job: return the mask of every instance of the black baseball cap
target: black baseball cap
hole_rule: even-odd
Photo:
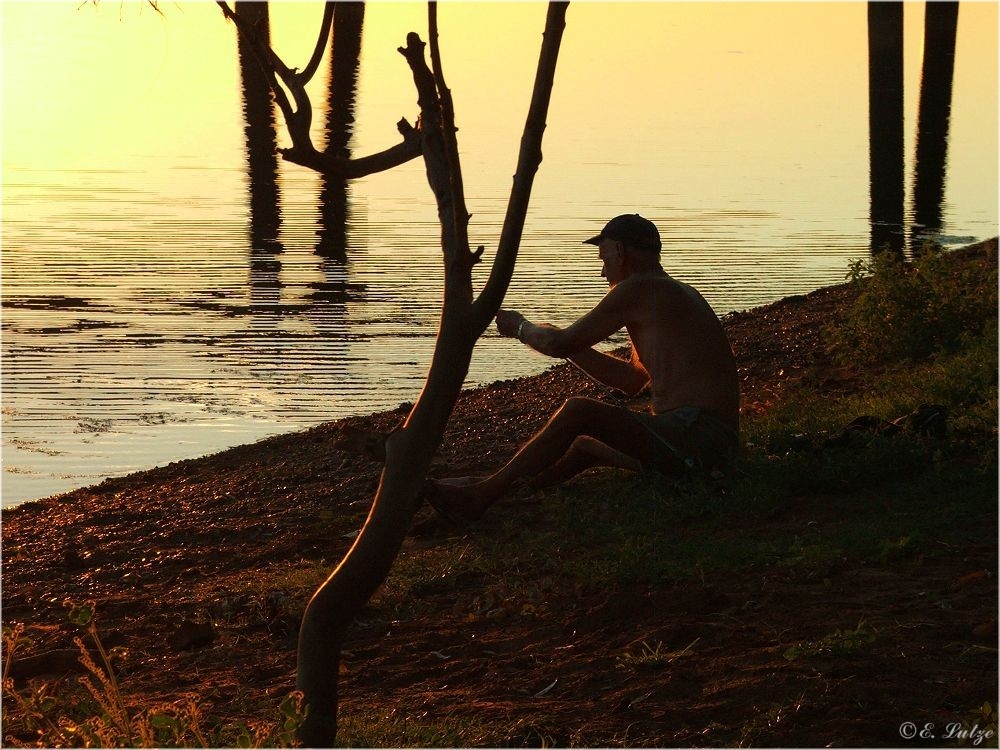
[[[584,241],[584,244],[599,245],[602,240],[607,239],[616,240],[639,249],[658,253],[661,249],[661,242],[658,230],[652,222],[637,214],[624,214],[611,219],[605,226],[600,234]]]

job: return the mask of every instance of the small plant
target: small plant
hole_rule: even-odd
[[[697,638],[687,646],[677,651],[669,651],[664,649],[662,642],[657,642],[655,646],[651,646],[643,640],[639,654],[626,654],[618,658],[618,663],[621,667],[637,669],[660,669],[672,663],[683,656],[688,655],[701,638]]]
[[[918,531],[885,540],[881,544],[880,557],[883,563],[910,555],[916,554],[916,550],[920,549],[920,545],[922,534]]]
[[[854,653],[874,642],[876,638],[875,631],[867,627],[863,619],[854,629],[844,630],[839,629],[832,633],[816,641],[801,643],[791,647],[784,652],[784,658],[789,661],[794,661],[799,659],[823,656],[841,656]]]
[[[962,722],[962,726],[965,731],[965,742],[960,742],[961,746],[979,746],[984,740],[988,741],[993,740],[990,744],[995,745],[998,735],[998,721],[996,708],[987,700],[979,709],[973,712],[971,718]]]
[[[284,698],[279,706],[280,722],[277,726],[269,722],[254,722],[250,727],[240,722],[236,727],[234,746],[239,748],[290,747],[297,744],[297,735],[300,727],[305,718],[305,708],[302,703],[302,692],[294,691]]]
[[[964,718],[959,722],[948,723],[944,728],[942,737],[957,747],[997,747],[997,718],[995,709],[990,702],[986,702],[980,707],[970,712],[970,718]]]
[[[84,629],[97,653],[96,660],[82,637],[73,638],[86,674],[78,679],[89,700],[70,695],[56,696],[53,683],[45,683],[26,691],[17,689],[9,675],[13,654],[26,642],[23,623],[3,629],[4,662],[3,694],[17,708],[13,713],[6,704],[4,714],[4,730],[13,719],[22,735],[34,735],[40,746],[129,747],[288,747],[295,744],[297,732],[305,716],[301,693],[291,692],[279,705],[280,718],[277,722],[262,720],[224,724],[205,715],[206,702],[194,694],[185,694],[173,702],[144,707],[127,703],[119,685],[110,654],[102,643],[96,626],[94,602],[75,603],[67,599],[68,619]]]
[[[28,733],[36,733],[40,735],[47,733],[54,735],[58,733],[58,729],[48,717],[56,702],[45,684],[24,695],[14,690],[14,682],[9,674],[14,655],[20,647],[30,642],[24,635],[25,627],[23,623],[17,623],[12,626],[3,626],[2,639],[4,655],[3,664],[2,687],[4,697],[12,700],[17,709],[20,726]],[[5,731],[11,713],[9,701],[5,701],[3,716],[3,724]]]
[[[97,650],[101,664],[97,664],[81,638],[74,637],[74,642],[81,654],[80,659],[88,674],[80,678],[80,682],[102,710],[102,716],[95,716],[78,725],[70,724],[64,728],[70,734],[79,733],[87,739],[87,744],[109,747],[118,745],[116,741],[120,736],[126,746],[136,746],[136,738],[133,726],[133,718],[125,705],[109,655],[98,634],[94,617],[96,606],[91,600],[79,605],[67,599],[63,604],[69,608],[68,620],[84,628]]]

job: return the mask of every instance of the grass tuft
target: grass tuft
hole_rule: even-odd
[[[789,661],[822,657],[836,657],[858,652],[875,642],[877,633],[862,620],[856,627],[849,629],[839,629],[818,640],[800,643],[787,649],[784,653],[784,658]]]
[[[655,670],[662,669],[684,656],[688,655],[701,638],[697,638],[683,649],[671,651],[665,649],[662,642],[657,642],[655,646],[651,646],[644,640],[638,653],[627,653],[619,657],[617,662],[620,667],[643,670]]]
[[[227,725],[212,718],[208,710],[210,705],[194,694],[184,694],[173,702],[147,706],[132,704],[121,690],[109,653],[100,638],[96,623],[96,605],[90,601],[79,603],[66,600],[69,621],[82,628],[98,655],[96,659],[82,637],[75,637],[74,642],[80,654],[79,659],[86,672],[78,681],[79,689],[57,694],[53,682],[18,688],[8,674],[12,658],[24,642],[22,622],[3,630],[4,658],[3,695],[18,709],[12,713],[5,705],[3,725],[5,739],[16,744],[49,747],[292,747],[304,716],[300,693],[292,692],[278,706],[278,720],[255,720]]]

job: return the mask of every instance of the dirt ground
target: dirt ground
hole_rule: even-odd
[[[481,591],[475,574],[426,590],[416,615],[393,622],[361,618],[345,648],[341,714],[346,717],[369,710],[413,722],[491,722],[509,727],[505,735],[484,735],[484,745],[773,746],[868,746],[955,745],[943,736],[948,724],[977,718],[968,711],[996,698],[996,538],[898,568],[857,565],[728,573],[657,589],[644,586],[547,592],[545,607],[523,614],[486,603],[469,615],[466,604]],[[3,512],[2,621],[27,623],[31,643],[17,654],[9,673],[19,685],[81,672],[63,600],[95,600],[103,642],[116,650],[123,693],[138,701],[173,700],[190,690],[211,701],[217,714],[237,716],[249,706],[275,705],[294,685],[296,627],[278,591],[262,592],[254,580],[340,560],[366,513],[378,480],[378,463],[334,446],[347,426],[386,432],[404,419],[404,409],[335,423],[191,461],[181,462]],[[853,374],[824,360],[818,330],[851,293],[837,286],[725,318],[743,378],[744,413],[765,410],[789,383],[811,367],[832,390],[850,390]],[[570,394],[612,398],[565,365],[524,381],[503,382],[462,394],[434,471],[442,476],[500,464]],[[794,661],[784,657],[790,642],[829,635],[833,623],[862,620],[884,636],[861,654]],[[646,642],[679,651],[696,640],[699,646],[667,669],[622,670],[615,660]],[[403,554],[441,545],[461,545],[464,534],[492,534],[489,522],[472,531],[441,529],[408,538]],[[900,725],[934,725],[935,740],[901,740]],[[781,530],[806,519],[784,517],[758,522]],[[4,727],[4,744],[29,742]],[[207,621],[242,623],[237,627],[198,628]]]

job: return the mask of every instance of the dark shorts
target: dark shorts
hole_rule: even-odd
[[[643,463],[644,469],[670,476],[678,476],[692,472],[710,474],[714,472],[728,473],[735,458],[738,446],[738,435],[736,431],[712,413],[699,407],[680,407],[659,414],[635,413],[636,417],[649,433],[648,458]]]

